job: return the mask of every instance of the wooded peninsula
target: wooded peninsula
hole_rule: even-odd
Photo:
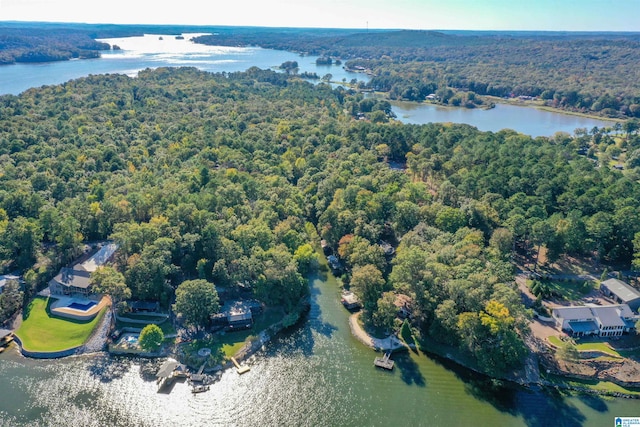
[[[640,259],[640,140],[636,129],[606,129],[536,139],[508,130],[493,133],[458,124],[403,125],[389,118],[388,101],[364,98],[361,93],[323,83],[313,85],[295,76],[252,68],[245,72],[213,74],[190,68],[141,71],[136,79],[121,75],[90,76],[59,85],[31,89],[18,96],[0,96],[0,254],[4,270],[23,269],[27,296],[44,286],[60,267],[77,257],[81,242],[111,239],[119,245],[116,265],[134,299],[159,301],[167,307],[182,282],[196,278],[226,288],[241,288],[265,303],[292,312],[309,291],[305,275],[314,267],[318,240],[323,238],[344,262],[343,283],[361,298],[365,323],[381,329],[393,327],[396,314],[393,292],[409,296],[415,303],[409,327],[419,342],[437,341],[460,349],[486,373],[497,374],[519,367],[528,352],[524,342],[532,312],[524,306],[514,282],[512,255],[521,248],[546,248],[550,261],[566,254],[593,254],[597,260],[625,264]],[[613,150],[628,152],[627,169],[619,172],[597,155]],[[387,257],[380,241],[397,247],[394,259]]]

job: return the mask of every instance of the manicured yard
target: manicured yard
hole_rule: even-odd
[[[49,306],[55,300],[41,297],[36,297],[25,310],[22,324],[16,332],[26,350],[47,352],[63,350],[81,345],[87,340],[94,328],[99,322],[108,308],[104,308],[93,320],[86,322],[61,318],[50,315]]]
[[[617,351],[613,349],[603,342],[578,342],[576,345],[577,350],[581,352],[596,351],[608,354],[614,357],[618,358],[622,357]],[[563,342],[559,337],[555,336],[550,336],[548,339],[550,343],[556,346],[561,346]]]
[[[542,374],[546,379],[558,385],[565,385],[576,388],[583,388],[593,390],[598,392],[615,393],[620,393],[637,396],[640,396],[640,390],[633,388],[626,388],[611,382],[604,381],[600,381],[596,379],[590,380],[584,379],[584,380],[572,378],[568,378],[551,374]]]

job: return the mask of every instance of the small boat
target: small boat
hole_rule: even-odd
[[[192,393],[199,393],[207,391],[211,388],[210,387],[209,385],[197,385],[192,387]]]

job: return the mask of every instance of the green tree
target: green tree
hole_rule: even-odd
[[[176,301],[173,309],[182,317],[185,324],[199,328],[207,325],[211,316],[219,311],[219,300],[217,292],[213,284],[202,279],[188,280],[181,283],[176,290]]]
[[[560,345],[557,350],[557,355],[560,359],[571,362],[574,362],[580,359],[580,355],[578,350],[575,344],[572,340],[567,340]]]
[[[297,263],[301,274],[305,275],[316,265],[317,261],[317,255],[311,245],[307,243],[297,248],[294,254],[293,258]]]
[[[112,300],[112,309],[114,311],[119,302],[131,298],[131,291],[127,285],[126,285],[124,276],[114,268],[110,266],[102,266],[90,275],[90,280],[93,286],[93,291],[97,293],[103,293],[109,295]]]
[[[5,285],[3,291],[0,295],[0,324],[1,324],[12,316],[22,307],[23,299],[23,293],[20,289],[18,282],[10,279]]]
[[[144,327],[140,333],[138,342],[140,346],[143,350],[150,351],[154,351],[160,348],[164,340],[164,334],[161,328],[157,325],[153,324],[149,324]]]
[[[19,269],[27,268],[34,264],[37,256],[37,252],[42,240],[42,230],[36,220],[23,217],[19,217],[9,222],[2,237],[2,245],[8,253],[9,259],[14,260]]]
[[[381,296],[384,290],[385,282],[381,272],[374,265],[365,265],[363,266],[354,268],[350,283],[351,287],[354,292],[362,302],[365,316],[365,320],[370,321],[373,315],[377,310],[377,303]]]
[[[502,257],[506,257],[511,253],[513,246],[514,238],[513,234],[509,229],[505,228],[498,228],[493,231],[489,243],[491,247],[495,248]]]
[[[639,232],[634,235],[633,246],[634,250],[633,255],[633,259],[632,264],[634,269],[639,270],[640,270],[640,232]]]
[[[398,310],[395,304],[396,295],[392,292],[384,292],[377,302],[377,308],[372,317],[372,323],[377,327],[382,328],[388,331],[392,330]]]

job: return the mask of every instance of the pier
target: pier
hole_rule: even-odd
[[[388,353],[385,353],[384,357],[376,357],[374,360],[374,366],[389,370],[393,370],[395,361],[390,360],[390,358],[391,352],[386,352]]]
[[[241,366],[234,357],[231,357],[231,360],[233,364],[234,364],[237,370],[238,374],[243,374],[251,370],[250,369],[248,366]]]

